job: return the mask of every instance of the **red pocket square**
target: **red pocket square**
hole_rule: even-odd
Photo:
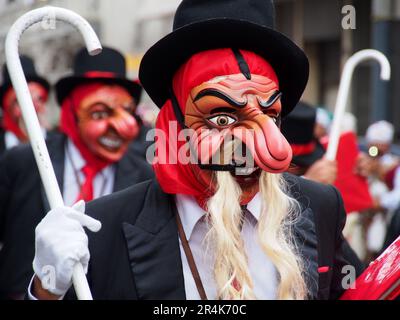
[[[329,271],[330,269],[330,267],[328,266],[323,266],[318,268],[318,273],[325,273]]]

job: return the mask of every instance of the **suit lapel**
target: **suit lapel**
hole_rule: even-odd
[[[174,201],[171,197],[163,193],[159,188],[157,183],[153,183],[149,189],[142,210],[135,223],[124,222],[122,226],[128,250],[128,255],[137,293],[139,299],[164,300],[181,300],[186,298],[184,286],[184,282],[177,227],[176,224],[171,201]]]
[[[318,255],[317,238],[313,212],[311,208],[307,208],[300,215],[298,220],[294,226],[294,232],[297,245],[300,254],[303,258],[304,268],[304,274],[307,287],[309,291],[309,297],[315,300],[318,296]]]
[[[301,256],[303,257],[305,279],[310,299],[320,299],[322,295],[321,295],[320,278],[318,271],[321,256],[318,254],[321,244],[317,228],[318,227],[317,214],[314,210],[313,204],[308,197],[304,195],[303,191],[299,186],[299,178],[285,173],[283,176],[289,185],[290,193],[302,206],[303,210],[294,226],[294,231],[297,247]]]
[[[65,154],[65,147],[66,137],[60,134],[50,133],[47,141],[46,142],[50,156],[52,164],[54,169],[58,184],[63,193],[64,168]],[[41,191],[45,212],[47,212],[51,209],[44,189],[43,184],[41,184]]]
[[[304,275],[310,299],[317,299],[319,295],[319,284],[318,263],[319,259],[318,250],[318,241],[316,221],[315,213],[310,205],[311,205],[310,199],[304,195],[302,191],[299,187],[299,178],[285,172],[283,176],[288,184],[291,196],[299,202],[303,211],[299,216],[294,225],[293,229],[297,248],[299,253],[303,259],[304,267]]]

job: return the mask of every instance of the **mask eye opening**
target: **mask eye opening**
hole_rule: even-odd
[[[221,113],[220,114],[216,114],[206,119],[210,125],[216,128],[222,128],[220,129],[226,128],[234,124],[238,121],[238,119],[235,115],[231,114]]]

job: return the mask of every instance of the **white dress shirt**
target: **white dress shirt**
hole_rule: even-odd
[[[72,206],[76,201],[80,192],[80,186],[85,182],[85,176],[81,169],[86,165],[86,163],[81,154],[72,141],[68,139],[65,149],[63,194],[64,201],[66,206]],[[115,176],[115,167],[111,165],[106,167],[95,176],[93,186],[94,198],[96,198],[110,194],[113,192]],[[77,175],[79,179],[79,184],[77,180]]]
[[[211,247],[209,254],[205,254],[206,250],[205,237],[208,231],[207,223],[204,221],[205,213],[197,203],[194,197],[177,194],[176,199],[177,208],[187,238],[208,299],[216,299],[217,292],[215,284],[213,268],[214,264],[213,254]],[[250,274],[253,282],[255,295],[257,299],[264,300],[272,300],[276,299],[277,279],[277,272],[270,259],[266,256],[261,248],[257,238],[257,225],[261,210],[261,199],[258,193],[246,207],[251,214],[246,214],[242,230],[242,235],[247,256]],[[189,300],[199,300],[200,297],[185,254],[182,244],[180,242],[180,249],[181,253],[185,286],[186,298]]]
[[[20,143],[20,142],[16,135],[13,133],[9,131],[6,131],[4,137],[5,141],[5,145],[6,149],[7,150],[19,145]]]

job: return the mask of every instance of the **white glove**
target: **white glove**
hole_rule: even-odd
[[[84,214],[85,208],[85,201],[80,201],[72,207],[63,207],[54,209],[50,211],[37,226],[35,232],[35,255],[33,263],[33,268],[35,273],[41,281],[43,288],[56,295],[63,296],[72,285],[72,276],[75,264],[80,261],[86,273],[87,272],[90,255],[88,248],[88,239],[83,227],[86,227],[93,232],[98,232],[101,228],[101,223],[97,220]]]

